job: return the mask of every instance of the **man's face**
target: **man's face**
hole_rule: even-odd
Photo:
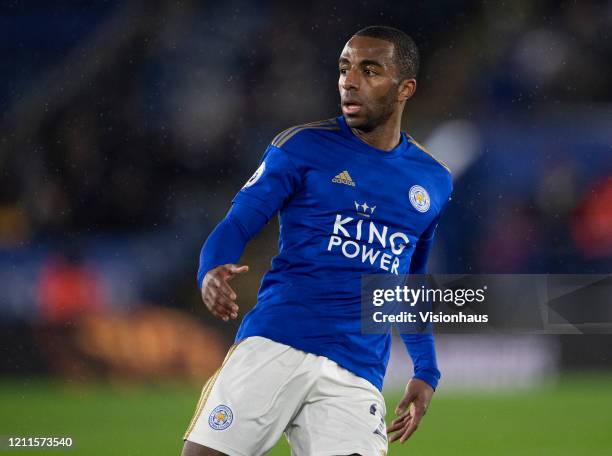
[[[397,108],[398,100],[398,89],[399,81],[397,68],[393,60],[394,45],[384,40],[368,37],[354,36],[346,44],[339,59],[339,89],[343,114],[349,126],[367,131],[371,130],[387,120]]]

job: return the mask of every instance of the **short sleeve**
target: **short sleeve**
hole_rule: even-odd
[[[259,166],[255,172],[244,185],[231,202],[243,204],[263,214],[268,220],[287,203],[298,187],[300,180],[300,176],[295,166],[291,160],[288,151],[269,145],[264,154]]]

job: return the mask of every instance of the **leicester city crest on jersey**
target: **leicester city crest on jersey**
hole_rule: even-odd
[[[212,429],[219,430],[223,430],[228,428],[231,424],[233,420],[233,414],[231,410],[228,406],[224,405],[219,405],[213,409],[209,417],[209,424]]]
[[[244,185],[243,188],[247,188],[251,186],[257,182],[264,172],[265,170],[265,162],[262,162],[258,169],[255,172]]]
[[[428,193],[421,185],[415,185],[410,188],[409,193],[409,199],[413,207],[418,211],[422,213],[427,212],[430,206],[430,197]]]

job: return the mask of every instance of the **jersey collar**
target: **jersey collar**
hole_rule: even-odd
[[[355,145],[355,149],[359,152],[377,156],[381,158],[394,158],[400,156],[407,147],[408,143],[405,132],[400,132],[401,139],[398,145],[390,151],[387,151],[373,147],[355,135],[347,124],[343,114],[337,117],[339,125],[340,124],[342,133]]]

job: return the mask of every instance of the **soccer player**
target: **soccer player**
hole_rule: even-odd
[[[292,127],[278,134],[268,146],[257,170],[232,201],[231,209],[207,239],[201,251],[198,281],[205,306],[224,322],[238,317],[237,297],[228,282],[237,275],[247,272],[249,267],[237,264],[247,242],[278,212],[280,216],[279,252],[262,281],[257,304],[243,319],[234,343],[220,369],[205,385],[193,419],[185,435],[184,456],[207,455],[254,456],[266,454],[284,432],[295,455],[386,455],[389,440],[405,442],[418,427],[440,378],[431,333],[401,334],[413,361],[415,371],[396,410],[397,419],[385,430],[385,405],[381,391],[391,344],[391,334],[362,334],[360,280],[363,274],[380,273],[395,274],[424,273],[436,225],[452,191],[450,171],[400,128],[404,105],[415,92],[419,59],[416,44],[402,30],[377,25],[358,31],[346,44],[339,59],[339,87],[342,116]]]

